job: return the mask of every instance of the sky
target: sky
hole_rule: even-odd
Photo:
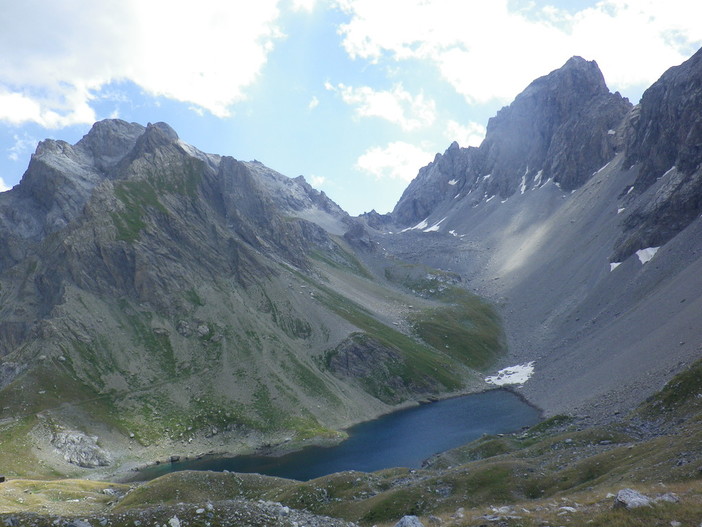
[[[204,151],[262,163],[290,177],[301,175],[353,215],[374,209],[382,213],[390,211],[416,172],[456,140],[461,146],[479,146],[489,118],[506,105],[534,79],[562,66],[573,54],[598,62],[609,88],[637,103],[643,91],[671,66],[679,65],[702,46],[702,2],[683,0],[255,0],[0,0],[0,192],[18,184],[39,141],[50,138],[76,143],[96,121],[111,117],[144,124],[163,121],[171,125],[183,140]]]

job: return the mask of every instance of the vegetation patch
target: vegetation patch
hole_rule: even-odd
[[[684,371],[678,374],[665,385],[663,389],[652,397],[641,409],[644,414],[663,414],[672,412],[681,413],[687,413],[702,410],[702,360],[699,360],[690,367]]]
[[[489,369],[506,350],[505,340],[501,319],[492,305],[460,286],[461,278],[457,274],[412,264],[397,264],[385,269],[385,275],[388,280],[403,287],[420,296],[438,301],[445,304],[432,309],[424,309],[410,318],[417,336],[434,348],[443,351],[459,362],[471,368],[481,371]]]
[[[373,279],[373,275],[369,272],[356,256],[343,248],[339,242],[334,243],[335,251],[324,251],[317,249],[310,252],[310,257],[315,260],[322,262],[334,268],[350,272],[356,275],[364,278]]]

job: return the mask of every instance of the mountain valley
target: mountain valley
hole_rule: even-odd
[[[702,50],[651,85],[637,106],[608,89],[596,63],[577,57],[531,84],[489,122],[482,146],[463,148],[455,143],[417,174],[391,213],[352,217],[301,177],[287,178],[262,164],[202,152],[186,143],[165,123],[142,125],[116,120],[100,121],[75,145],[49,139],[40,143],[20,184],[0,197],[0,467],[11,480],[3,484],[0,505],[8,520],[45,525],[77,518],[90,525],[167,524],[172,517],[187,525],[340,524],[319,514],[367,525],[390,524],[411,513],[440,525],[539,525],[568,519],[600,525],[699,524],[702,507],[702,374]],[[504,367],[531,364],[534,375],[510,388],[544,412],[545,422],[515,434],[487,437],[429,459],[421,470],[393,469],[370,474],[343,472],[303,483],[254,475],[186,472],[170,474],[144,484],[114,483],[144,464],[211,453],[241,454],[262,450],[280,451],[341,441],[348,426],[406,406],[493,388],[486,378]],[[635,484],[651,495],[675,492],[678,497],[652,505],[650,514],[610,511],[608,493]]]

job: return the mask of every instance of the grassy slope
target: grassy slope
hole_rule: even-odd
[[[503,525],[583,524],[608,526],[669,525],[673,521],[696,526],[702,516],[702,400],[702,365],[702,360],[675,378],[659,394],[619,423],[582,429],[568,417],[552,418],[520,434],[486,437],[433,458],[425,469],[414,471],[400,468],[371,473],[343,472],[303,483],[255,475],[197,472],[173,473],[141,485],[126,496],[113,511],[120,512],[168,504],[217,502],[234,498],[274,500],[291,507],[359,522],[364,525],[391,524],[404,514],[418,514],[430,525],[429,515],[439,516],[446,525],[484,525],[488,518],[499,518]],[[679,503],[658,502],[649,507],[632,511],[612,509],[612,494],[625,487],[633,487],[653,498],[671,492],[677,495]]]
[[[126,525],[141,515],[160,515],[166,522],[177,508],[183,520],[183,504],[193,504],[187,521],[200,525],[195,508],[215,503],[213,518],[232,504],[231,499],[272,500],[297,509],[348,519],[366,525],[391,525],[404,514],[419,514],[426,524],[436,523],[428,515],[440,518],[443,525],[470,526],[497,524],[509,526],[582,525],[625,527],[650,525],[669,526],[673,522],[696,527],[702,515],[702,453],[699,447],[702,443],[702,360],[675,378],[654,398],[619,423],[607,426],[581,429],[570,418],[554,417],[521,434],[487,437],[435,457],[425,469],[414,471],[400,468],[371,473],[343,472],[304,483],[249,474],[198,472],[173,473],[135,487],[120,501],[108,500],[103,491],[109,484],[71,480],[47,482],[16,480],[0,486],[0,514],[42,509],[46,514],[79,515],[106,518],[109,525]],[[631,486],[653,498],[673,492],[679,502],[661,501],[637,510],[613,509],[612,492]],[[32,520],[44,521],[48,526],[51,516],[31,516]],[[115,492],[124,493],[127,487],[114,485]]]

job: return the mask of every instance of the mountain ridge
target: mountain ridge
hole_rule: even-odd
[[[303,444],[309,439],[340,440],[342,427],[418,401],[477,390],[484,386],[480,373],[503,351],[499,324],[490,319],[474,320],[461,313],[444,331],[473,341],[472,349],[430,344],[431,331],[420,328],[436,311],[481,306],[480,300],[457,287],[450,301],[430,294],[422,297],[384,277],[384,269],[399,265],[378,255],[363,226],[302,178],[289,179],[260,163],[203,153],[179,140],[177,133],[165,123],[141,125],[112,120],[100,122],[75,145],[49,140],[41,142],[19,186],[0,195],[0,238],[8,242],[0,264],[0,389],[7,404],[1,414],[14,432],[29,425],[33,448],[26,453],[35,469],[80,474],[87,469],[64,459],[112,459],[105,471],[115,471],[174,453],[193,455],[214,449],[243,453],[271,443]],[[61,437],[98,437],[106,455],[56,455],[69,446]],[[433,282],[431,271],[422,271],[421,282]],[[7,440],[13,445],[23,437],[18,431]],[[88,450],[98,443],[78,440]]]

